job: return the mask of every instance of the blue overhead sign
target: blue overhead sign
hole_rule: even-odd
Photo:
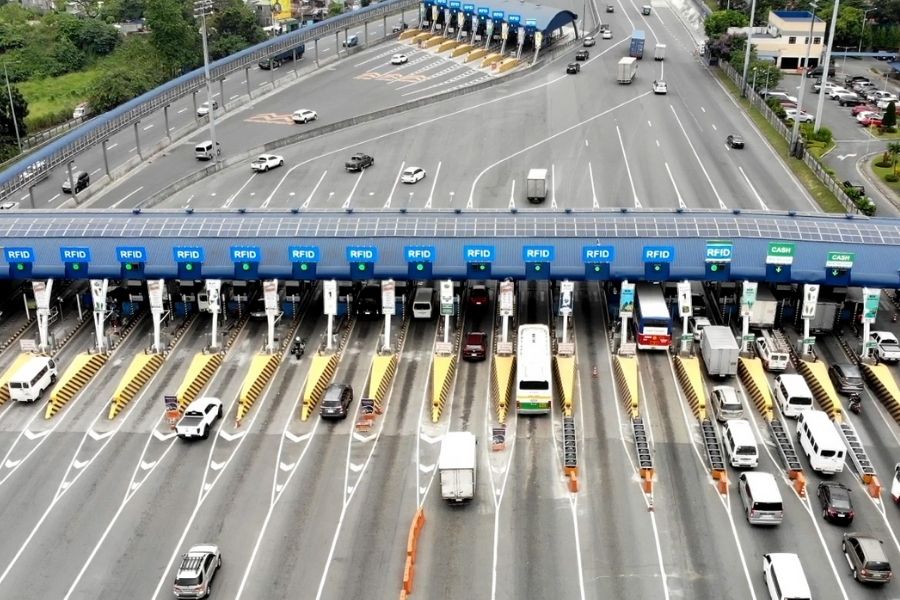
[[[535,28],[537,27],[537,23],[536,19],[527,19],[525,23],[525,26],[529,28]]]
[[[205,252],[203,247],[187,246],[177,246],[173,248],[173,258],[176,263],[186,263],[205,262]]]
[[[510,14],[507,20],[509,24],[514,25],[519,24],[521,21],[521,16],[519,15]]]
[[[463,249],[463,256],[466,263],[473,263],[494,262],[496,254],[494,246],[490,245],[466,245]]]
[[[350,246],[346,248],[346,257],[348,262],[355,263],[373,263],[378,261],[378,251],[377,247],[371,246]]]
[[[4,254],[7,261],[11,263],[34,262],[35,258],[35,253],[33,248],[27,247],[11,247],[7,248],[4,248]]]
[[[462,3],[458,0],[451,0],[449,3],[450,8],[453,9],[459,9]]]
[[[675,256],[675,248],[670,246],[643,246],[642,261],[645,263],[670,263],[674,262]]]
[[[232,262],[260,262],[262,258],[261,248],[254,246],[232,246],[230,249],[230,254]]]
[[[584,263],[610,263],[614,261],[615,257],[615,246],[607,246],[592,245],[582,247],[582,259]]]
[[[523,259],[526,263],[531,262],[552,262],[555,258],[555,247],[544,245],[538,246],[524,246],[522,255]]]
[[[733,243],[729,241],[707,241],[706,245],[705,262],[731,262],[733,254]]]
[[[91,261],[91,252],[89,247],[60,247],[60,258],[63,263],[85,263]]]
[[[116,255],[118,262],[125,263],[131,263],[136,262],[145,263],[148,259],[146,248],[142,247],[116,247]]]
[[[465,4],[465,2],[462,6],[464,12],[469,13],[471,13],[470,14],[475,12],[475,5],[473,4]]]
[[[504,17],[505,13],[504,11],[492,11],[491,16],[493,20],[498,21],[502,21]]]
[[[477,13],[478,15],[487,17],[490,13],[490,8],[488,7],[478,7],[477,9]]]
[[[434,246],[404,246],[404,254],[407,262],[434,262],[436,255],[436,250]]]
[[[321,257],[319,248],[315,246],[289,246],[289,260],[293,263],[318,263]]]

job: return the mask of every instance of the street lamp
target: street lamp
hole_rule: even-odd
[[[751,45],[755,16],[756,0],[752,0],[749,26],[746,44],[741,83],[742,91],[742,96],[746,98],[746,82],[750,59]]]
[[[757,68],[755,65],[752,69],[753,77],[751,86],[751,90],[754,91],[756,90],[756,82]]]
[[[804,73],[801,78],[801,83],[798,97],[797,112],[795,116],[792,131],[790,147],[791,154],[796,158],[800,158],[799,143],[799,133],[800,117],[802,113],[802,105],[806,85],[806,81],[809,77]],[[810,2],[811,14],[810,28],[807,43],[805,62],[804,66],[808,69],[808,64],[811,50],[813,30],[816,18],[815,12],[818,7],[816,0]],[[823,73],[823,82],[827,80],[828,65],[825,65]]]
[[[838,47],[838,48],[842,49],[844,54],[842,62],[841,73],[842,75],[845,74],[845,66],[848,50],[853,47],[851,46],[842,46]]]
[[[833,7],[833,11],[830,28],[829,35],[825,49],[823,73],[822,81],[827,81],[831,63],[831,58],[832,46],[834,39],[840,0],[836,0]],[[821,120],[824,103],[825,94],[821,93],[818,100],[814,125],[814,131],[818,132],[821,125]]]
[[[5,80],[7,89],[10,109],[10,113],[12,117],[19,153],[21,154],[23,150],[18,127],[16,114],[7,70],[8,63],[4,62],[3,64]]]
[[[862,46],[863,42],[865,25],[867,20],[867,16],[869,13],[877,10],[877,8],[873,8],[864,10],[864,16],[862,22],[860,38],[858,50],[860,53],[862,50]]]
[[[208,114],[210,126],[210,134],[212,146],[212,159],[217,166],[219,160],[219,147],[217,143],[215,132],[215,115],[214,102],[211,90],[207,36],[206,15],[213,11],[213,5],[212,0],[195,0],[194,5],[194,15],[200,17],[202,26],[201,30],[206,92],[207,96],[207,101],[209,109]],[[224,106],[224,96],[223,98],[223,108]]]

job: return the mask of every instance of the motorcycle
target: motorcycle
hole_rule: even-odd
[[[302,357],[305,352],[305,339],[301,339],[300,337],[296,337],[294,341],[291,352],[298,360]]]
[[[849,399],[849,408],[852,413],[859,415],[862,409],[861,402],[861,398],[859,394],[852,394]]]

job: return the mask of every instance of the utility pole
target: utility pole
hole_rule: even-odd
[[[790,146],[791,155],[800,159],[799,136],[800,117],[802,113],[802,107],[807,79],[810,77],[804,72],[801,78],[801,83],[798,98],[797,113],[793,125]],[[815,11],[818,8],[817,1],[810,2],[811,11],[811,17],[810,28],[807,43],[806,55],[804,67],[808,70],[808,65],[811,49],[813,30],[816,18]],[[827,81],[827,64],[823,72],[823,81]]]
[[[23,150],[19,130],[17,123],[17,118],[10,84],[8,76],[7,67],[8,62],[3,63],[6,86],[8,94],[10,109],[10,113],[12,117],[19,153],[21,154]]]
[[[213,11],[213,5],[212,0],[196,0],[194,3],[194,12],[195,16],[200,16],[202,26],[201,30],[205,80],[206,93],[209,110],[208,115],[210,127],[210,133],[214,165],[218,166],[219,160],[219,146],[217,142],[215,131],[215,116],[214,101],[211,90],[211,83],[210,78],[207,33],[206,15]],[[223,110],[224,108],[224,97],[223,99]]]
[[[755,16],[756,0],[752,0],[751,11],[748,34],[747,36],[744,61],[741,81],[742,93],[742,97],[746,97],[746,86],[751,50],[751,45]]]
[[[839,6],[840,0],[835,0],[829,33],[829,37],[825,51],[822,82],[827,81],[830,67],[831,53],[831,49],[834,39]],[[821,117],[824,105],[825,93],[820,93],[817,105],[816,115],[814,123],[814,132],[819,132]]]

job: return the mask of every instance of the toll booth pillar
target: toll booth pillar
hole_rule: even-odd
[[[562,344],[568,343],[568,321],[573,311],[573,302],[574,282],[567,280],[562,280],[560,287],[561,292],[559,312],[563,320]]]
[[[381,282],[382,302],[382,312],[385,318],[384,329],[384,337],[382,349],[385,352],[391,352],[391,319],[395,312],[395,282],[392,278]]]
[[[278,279],[272,279],[263,281],[264,304],[267,320],[267,340],[266,351],[270,353],[274,353],[275,347],[274,327],[279,316],[278,295]]]
[[[749,324],[752,308],[756,299],[758,286],[757,282],[744,281],[742,287],[741,307],[742,327],[741,353],[748,353],[750,345]]]
[[[220,298],[221,286],[222,281],[219,279],[208,279],[205,283],[208,299],[208,306],[212,317],[210,349],[216,349],[218,346],[218,338],[217,334],[218,322],[218,317],[221,310]]]
[[[32,281],[33,290],[37,307],[37,316],[39,335],[39,350],[44,351],[49,351],[49,305],[53,282],[52,278],[45,281],[38,280]],[[27,309],[27,299],[26,301],[26,311]]]
[[[534,33],[535,49],[534,56],[532,64],[536,64],[538,57],[542,44],[543,34],[539,31]]]
[[[619,297],[619,316],[621,320],[621,328],[619,349],[628,342],[628,319],[632,316],[634,308],[635,284],[624,280],[622,281]]]
[[[493,19],[487,19],[486,24],[486,28],[485,43],[484,48],[486,51],[489,47],[491,40],[494,26]]]
[[[338,292],[336,279],[323,281],[323,304],[324,312],[327,316],[327,330],[326,349],[331,352],[333,344],[333,321],[334,317],[337,313],[337,300]],[[348,301],[348,311],[350,310]]]
[[[803,291],[803,301],[801,309],[801,317],[804,323],[804,329],[803,338],[801,341],[801,355],[805,356],[811,353],[813,339],[810,335],[810,320],[815,317],[817,300],[819,291],[819,285],[815,284],[804,284]]]
[[[104,326],[107,315],[107,311],[106,302],[108,286],[108,279],[96,280],[91,278],[90,283],[93,305],[93,316],[97,341],[97,348],[98,352],[104,352]]]
[[[862,346],[860,356],[863,361],[868,361],[870,353],[870,335],[871,325],[875,322],[879,305],[881,293],[881,289],[863,288],[863,306],[862,321],[863,325]]]
[[[500,55],[504,54],[509,32],[509,24],[504,21],[501,25],[501,40]]]
[[[162,349],[160,336],[161,332],[161,322],[164,315],[163,306],[163,300],[164,280],[161,279],[147,280],[147,288],[151,314],[153,325],[153,343],[152,348],[154,352],[161,353]]]
[[[509,280],[500,282],[500,291],[499,295],[500,313],[502,321],[502,341],[505,345],[508,341],[509,319],[513,313],[514,289],[514,283]]]

